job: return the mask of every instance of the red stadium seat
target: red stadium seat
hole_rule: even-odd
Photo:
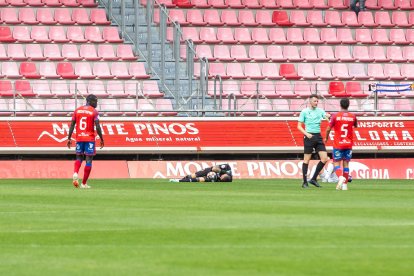
[[[374,61],[379,62],[389,61],[386,57],[384,52],[384,48],[381,46],[370,46],[369,48],[369,52],[370,56]]]
[[[210,45],[197,45],[196,50],[196,58],[200,59],[202,58],[206,58],[210,61],[214,61],[216,59],[213,55]],[[217,46],[216,44],[215,46]]]
[[[240,26],[241,24],[238,20],[236,13],[234,10],[223,10],[221,14],[221,20],[225,25],[230,26]]]
[[[102,58],[98,57],[95,45],[91,44],[83,44],[80,46],[79,53],[80,57],[81,57],[86,60],[91,61],[95,61],[100,59]]]
[[[329,83],[329,94],[330,94],[337,97],[344,96],[346,95],[344,83],[341,81],[333,81]]]
[[[384,65],[384,75],[390,79],[391,80],[402,80],[406,77],[404,76],[402,76],[400,70],[399,66],[396,64],[392,64],[388,63]]]
[[[303,10],[292,10],[290,13],[290,21],[296,26],[308,26],[311,24],[306,20],[305,15]]]
[[[34,93],[30,83],[28,80],[16,80],[15,83],[15,89],[17,94],[22,96],[25,97],[34,97],[36,96]]]
[[[262,82],[258,82],[258,86],[257,89],[260,95],[261,95],[267,98],[271,98],[271,99],[279,97],[280,95],[277,93],[276,88],[273,82],[271,81],[260,81]]]
[[[119,37],[118,27],[104,27],[102,35],[104,41],[111,43],[119,43],[124,41]]]
[[[82,79],[92,79],[96,77],[93,73],[92,70],[90,63],[86,62],[78,62],[76,63],[75,64],[74,75],[75,75]],[[58,66],[58,70],[59,72],[59,68]],[[59,64],[58,65],[59,67]]]
[[[75,40],[71,37],[74,37],[74,35],[71,35],[71,30],[76,30],[73,28],[79,28],[80,30],[80,27],[78,27],[72,26],[68,28],[68,36],[69,34],[71,38],[69,39],[66,35],[65,29],[61,26],[51,26],[49,30],[49,38],[53,41],[59,43],[63,43],[68,42],[71,40],[74,42],[78,42],[78,40]],[[83,33],[81,32],[82,37],[83,37]],[[80,40],[79,40],[79,42],[84,42]]]
[[[217,40],[216,29],[211,27],[201,28],[199,35],[200,35],[200,40],[206,43],[217,43],[219,42],[218,38]]]
[[[203,14],[202,16],[201,10],[188,10],[187,13],[187,20],[191,25],[198,26],[203,26],[207,24],[203,19]]]
[[[384,74],[383,68],[381,64],[375,64],[369,63],[368,66],[367,73],[370,78],[370,79],[377,80],[382,80],[387,78]]]
[[[249,61],[252,59],[248,57],[245,46],[243,45],[232,45],[230,49],[230,55],[232,59],[239,61]]]
[[[20,73],[19,74],[18,64],[15,62],[3,62],[1,65],[1,69],[2,69],[0,74],[1,76],[5,76],[7,78],[20,78],[22,77]]]
[[[219,60],[222,61],[231,61],[235,59],[230,56],[230,51],[228,46],[226,45],[215,45],[214,48],[213,52],[214,58]]]
[[[240,10],[239,13],[238,17],[238,21],[244,26],[257,26],[260,25],[256,22],[255,17],[253,14],[251,10]]]
[[[304,60],[299,55],[298,47],[294,45],[286,45],[284,46],[283,47],[283,55],[286,60],[292,62]]]
[[[70,26],[69,28],[68,26],[67,32],[66,34],[68,39],[72,42],[77,43],[84,43],[88,42],[88,40],[85,36],[83,32],[82,27],[78,26]]]
[[[44,24],[53,25],[51,24],[56,24],[57,22],[55,19],[53,13],[52,15],[53,9],[43,8],[45,9],[38,9],[36,13],[36,20],[41,23]]]
[[[356,42],[356,41],[353,37],[351,30],[348,28],[341,28],[337,30],[337,37],[340,42],[344,44],[355,44]]]
[[[133,76],[129,74],[127,65],[123,62],[116,62],[111,64],[111,74],[117,78],[118,79],[129,79],[133,77]]]
[[[164,96],[164,95],[159,89],[159,88],[158,84],[156,80],[146,80],[144,81],[143,82],[143,90],[142,92],[145,97],[154,98],[159,98]]]
[[[286,11],[274,11],[272,15],[272,22],[280,26],[292,26],[293,24],[294,23],[290,22],[289,17]]]
[[[339,11],[335,10],[327,10],[325,13],[325,21],[329,26],[334,27],[343,27],[344,25],[341,20]]]
[[[332,74],[335,78],[344,80],[353,78],[349,75],[348,66],[345,64],[340,63],[336,63],[332,65]]]
[[[75,7],[79,6],[79,4],[77,0],[60,0],[60,1],[62,4],[63,5],[67,7]]]
[[[43,55],[42,49],[39,44],[27,44],[26,47],[26,57],[30,60],[44,60],[46,59]]]
[[[75,21],[71,19],[71,14],[70,10],[65,8],[60,8],[62,9],[55,9],[54,14],[54,19],[58,22],[56,23],[67,25],[71,25],[75,23]]]
[[[62,46],[62,56],[67,59],[73,61],[80,60],[83,58],[81,57],[80,57],[77,45],[69,44],[65,44],[63,45]]]
[[[394,27],[395,25],[395,24],[391,22],[391,17],[390,19],[389,12],[387,11],[376,11],[375,14],[374,19],[375,17],[375,23],[380,26],[383,27]]]
[[[132,50],[132,46],[128,44],[121,44],[117,46],[116,55],[116,57],[120,59],[125,61],[129,60],[133,61],[138,59],[137,58],[134,54]],[[105,56],[104,59],[109,59],[108,56]],[[99,49],[101,49],[101,47],[98,47],[98,55],[99,53]],[[112,57],[112,53],[110,53],[110,57]],[[104,45],[98,45],[101,46],[106,46]]]
[[[45,44],[44,47],[44,56],[49,60],[63,60],[64,58],[61,53],[59,46],[56,44]]]
[[[315,75],[319,77],[320,79],[325,80],[329,80],[334,78],[333,74],[332,76],[332,71],[330,65],[326,63],[318,63],[316,64],[315,65]]]
[[[249,57],[254,60],[257,61],[269,61],[269,59],[266,55],[264,47],[261,45],[253,45],[249,47]]]
[[[87,25],[92,24],[92,22],[89,17],[89,15],[86,9],[82,8],[77,8],[72,10],[72,20],[76,23],[82,25]]]
[[[0,12],[0,17],[3,22],[7,24],[18,24],[22,23],[21,20],[20,21],[16,12],[18,10],[14,8],[9,9],[7,8],[2,8]]]
[[[322,41],[328,44],[339,44],[340,42],[337,37],[336,30],[337,29],[331,28],[326,28],[322,29],[320,34],[321,40]]]
[[[20,21],[24,24],[37,24],[39,23],[35,16],[34,9],[26,8],[22,9],[19,9],[19,12],[18,16]]]
[[[96,26],[87,26],[85,29],[85,39],[92,43],[101,43],[106,41],[105,37],[103,37],[100,31],[100,28]],[[111,27],[105,27],[104,31],[103,31],[105,34],[105,30],[108,28],[113,28]],[[107,41],[110,42],[114,42],[112,41]]]
[[[369,56],[369,51],[367,46],[354,46],[352,55],[355,61],[364,62],[371,62],[374,60],[373,58]]]
[[[48,31],[45,26],[33,26],[31,29],[31,31],[30,36],[32,40],[36,42],[41,43],[51,42],[51,39],[49,38]]]
[[[393,11],[392,13],[391,20],[393,24],[398,27],[409,27],[412,25],[408,22],[407,13],[404,11]]]
[[[298,75],[294,64],[280,64],[279,71],[279,75],[285,78],[286,79],[298,79],[300,78]]]
[[[14,42],[16,41],[15,38],[13,38],[11,30],[9,26],[0,26],[0,42]]]
[[[90,18],[92,22],[93,23],[97,25],[108,25],[112,23],[107,19],[106,13],[104,9],[92,9],[90,13]]]
[[[408,61],[411,62],[413,62],[414,60],[414,46],[408,46],[403,48],[403,58]]]
[[[252,29],[252,37],[253,41],[259,44],[269,44],[273,42],[269,39],[269,37],[266,28],[256,28]]]
[[[61,62],[57,64],[57,74],[61,76],[62,78],[67,79],[74,79],[78,78],[78,75],[75,74],[74,69],[72,63],[68,62]]]
[[[245,44],[249,44],[254,43],[254,42],[251,37],[250,31],[246,28],[236,28],[235,31],[235,40],[239,42],[240,43]]]
[[[226,71],[226,75],[234,79],[241,79],[246,78],[244,71],[241,64],[239,63],[228,63],[227,66]]]
[[[24,52],[22,44],[9,44],[7,48],[7,54],[10,60],[26,60],[25,52]]]
[[[264,10],[257,10],[256,13],[256,21],[259,25],[264,26],[274,26],[275,24],[276,23],[272,22],[272,15],[270,11]]]
[[[327,25],[323,18],[322,11],[320,10],[309,10],[307,13],[306,21],[312,26],[317,27],[322,27]]]
[[[50,79],[60,78],[60,75],[57,74],[55,63],[49,62],[41,62],[39,68],[39,72],[42,77]],[[54,89],[53,91],[55,92]]]
[[[150,77],[146,72],[145,68],[144,63],[140,62],[134,62],[129,64],[129,74],[135,78],[138,79],[146,79]]]
[[[387,30],[385,29],[373,29],[372,32],[372,38],[373,42],[384,45],[385,44],[392,44],[392,41],[390,41],[387,34]]]
[[[262,66],[262,74],[265,78],[274,80],[273,79],[277,80],[278,79],[282,79],[282,77],[279,73],[279,69],[276,63],[264,63]]]
[[[308,97],[312,94],[311,89],[311,84],[307,81],[299,81],[294,83],[294,92],[295,96],[300,97]]]
[[[328,6],[335,9],[347,9],[348,7],[349,6],[345,5],[343,0],[328,0]]]
[[[263,79],[266,77],[262,75],[261,69],[258,63],[245,63],[244,66],[244,73],[247,78],[254,79]]]
[[[390,32],[390,41],[395,44],[409,44],[410,42],[406,40],[405,31],[402,29],[391,29]]]
[[[361,83],[356,81],[348,81],[345,86],[345,92],[352,97],[365,97],[367,96],[364,92],[361,86]]]
[[[279,45],[271,45],[267,47],[266,54],[267,58],[271,59],[270,60],[279,62],[280,61],[286,61],[285,57],[283,56],[282,47]]]
[[[18,41],[21,42],[32,42],[33,40],[30,35],[30,31],[28,26],[14,26],[13,33],[13,38]]]
[[[335,57],[337,60],[345,62],[350,61],[354,61],[354,60],[350,53],[349,48],[348,46],[340,45],[339,45],[335,47]]]
[[[370,29],[365,29],[366,28],[362,29],[356,29],[355,34],[355,36],[356,42],[364,44],[371,44],[375,43],[372,39],[372,37]]]
[[[35,63],[31,62],[22,62],[20,65],[20,75],[28,79],[37,79],[41,78],[41,77],[38,71]]]
[[[385,10],[390,10],[397,9],[397,7],[393,2],[395,1],[383,0],[378,0],[378,6],[382,7]]]
[[[343,25],[353,27],[360,26],[361,26],[361,24],[358,20],[356,13],[352,11],[343,11],[341,14],[341,19]]]
[[[195,27],[186,27],[182,28],[183,35],[182,36],[183,40],[186,40],[191,39],[194,43],[198,43],[202,41],[200,40],[199,36],[199,33]]]
[[[87,93],[96,95],[99,98],[107,98],[109,96],[106,91],[104,83],[102,80],[92,80],[88,82],[87,87]],[[105,99],[106,100],[101,102],[101,103],[104,102],[107,100]],[[108,70],[109,72],[109,68],[107,66]]]
[[[305,44],[306,42],[304,39],[302,32],[303,31],[299,28],[288,28],[287,31],[286,37],[289,42],[293,44]]]
[[[9,56],[7,55],[5,46],[4,44],[0,44],[0,60],[9,60]]]
[[[221,22],[218,10],[211,9],[213,10],[205,10],[204,13],[204,22],[211,26],[222,26],[223,24],[223,22]]]
[[[299,64],[298,65],[298,74],[301,78],[309,80],[313,80],[318,78],[319,77],[315,75],[313,65],[309,63],[301,63]]]
[[[97,54],[100,59],[107,60],[117,60],[120,58],[115,55],[115,54],[113,46],[109,44],[99,44]],[[124,44],[121,44],[117,46],[119,47]],[[128,46],[130,46],[129,44]]]
[[[48,80],[35,80],[37,81],[33,81],[33,86],[32,84],[33,92],[37,97],[44,97],[49,98],[54,96],[51,91]]]
[[[367,27],[375,27],[379,25],[374,21],[373,13],[371,12],[366,11],[362,11],[358,13],[358,21],[362,26]]]
[[[319,31],[317,28],[305,28],[304,31],[304,40],[306,43],[315,44],[320,44],[325,43],[321,40],[320,36]]]
[[[388,46],[386,50],[386,58],[393,62],[406,62],[405,58],[403,57],[401,47],[397,46]]]
[[[15,90],[13,89],[12,82],[9,80],[0,80],[0,96],[4,97],[8,97],[13,96],[13,94]]]
[[[360,80],[364,80],[369,79],[369,77],[366,72],[366,66],[365,64],[357,63],[352,63],[348,65],[349,74],[353,79]]]
[[[402,64],[401,67],[401,75],[405,77],[408,80],[414,80],[414,64]]]

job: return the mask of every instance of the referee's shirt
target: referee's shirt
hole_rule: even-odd
[[[306,132],[314,134],[320,133],[321,131],[321,121],[325,118],[326,114],[326,113],[323,109],[316,107],[318,108],[313,109],[309,107],[307,108],[302,110],[299,117],[298,121],[305,124],[305,128]]]

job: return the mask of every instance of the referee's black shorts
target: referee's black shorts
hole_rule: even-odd
[[[314,149],[317,153],[321,151],[326,151],[326,148],[321,135],[320,133],[309,133],[312,134],[312,138],[310,139],[305,136],[304,137],[304,154],[312,154]]]

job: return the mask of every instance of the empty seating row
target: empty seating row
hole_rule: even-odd
[[[0,116],[8,116],[16,114],[16,116],[71,116],[76,107],[84,104],[84,100],[66,99],[61,99],[57,98],[51,99],[41,99],[37,98],[23,99],[9,100],[0,98]],[[143,99],[107,99],[99,101],[98,109],[101,116],[174,116],[178,114],[173,109],[172,100],[163,98],[159,99]]]
[[[199,26],[263,26],[315,26],[319,27],[323,26],[340,27],[350,26],[353,27],[375,27],[379,26],[384,27],[410,27],[414,25],[414,12],[398,11],[388,12],[390,11],[364,12],[359,12],[358,17],[354,11],[346,11],[340,12],[336,10],[320,11],[322,10],[311,10],[306,12],[302,10],[293,10],[289,12],[285,10],[278,11],[260,10],[255,11],[251,10],[224,10],[220,11],[215,9],[207,10],[199,10],[195,9],[185,10],[171,9],[169,13],[168,23],[177,22],[182,26],[188,25]],[[159,10],[155,10],[154,17],[154,23],[160,23]]]
[[[345,45],[329,46],[323,45],[319,46],[307,45],[298,46],[292,45],[271,45],[267,46],[259,45],[252,45],[248,46],[242,45],[234,45],[230,46],[221,44],[217,44],[213,46],[207,45],[196,45],[196,58],[206,58],[211,61],[219,60],[220,61],[270,61],[268,60],[281,62],[288,61],[306,61],[310,62],[319,61],[331,62],[336,61],[350,62],[354,61],[367,62],[410,62],[414,61],[414,46],[398,47],[400,46],[390,46],[386,47],[380,46],[351,46]],[[186,47],[181,47],[181,58],[186,60]],[[1,47],[0,49],[0,60],[1,58]]]
[[[227,116],[237,115],[238,116],[286,116],[299,115],[301,110],[307,106],[307,101],[302,99],[256,99],[238,99],[236,102],[236,108],[234,111],[234,103],[225,99],[221,103],[223,111],[225,111]],[[384,116],[395,115],[410,115],[414,114],[412,110],[413,104],[409,99],[400,99],[396,100],[388,99],[380,99],[378,105],[378,110],[375,110],[374,99],[363,99],[359,100],[355,99],[351,99],[350,102],[349,110],[360,116],[371,116],[375,114]],[[339,100],[328,100],[320,103],[327,111],[335,112],[340,109]]]
[[[131,44],[121,44],[117,45],[113,44],[98,44],[97,47],[93,44],[81,44],[80,46],[75,44],[65,44],[61,45],[57,44],[7,44],[0,44],[0,60],[31,60],[35,61],[46,60],[87,60],[91,61],[100,60],[121,60],[125,61],[130,60],[137,60],[137,57],[133,53]]]
[[[65,43],[71,42],[74,43],[84,43],[88,42],[93,43],[118,43],[123,42],[119,35],[117,27],[108,26],[101,28],[97,26],[87,26],[84,28],[80,26],[70,26],[66,27],[60,26],[52,26],[48,27],[44,26],[12,26],[14,27],[6,26],[0,26],[0,42],[22,42],[26,43],[29,42],[48,43],[46,42]]]
[[[360,12],[357,17],[356,12],[350,11],[346,11],[340,12],[336,10],[321,11],[313,10],[306,12],[302,10],[293,10],[288,13],[287,11],[277,11],[273,12],[273,22],[278,25],[283,26],[321,26],[342,27],[346,26],[351,27],[378,27],[376,26],[385,27],[411,27],[414,23],[414,12],[398,11],[384,11],[370,12],[372,11]]]
[[[157,98],[165,96],[159,89],[158,84],[156,80],[133,81],[111,81],[105,82],[98,80],[85,81],[79,80],[69,82],[63,81],[33,80],[35,81],[21,80],[17,80],[13,81],[9,80],[0,80],[0,97],[12,97],[14,93],[24,97],[40,97],[44,98],[63,97],[85,96],[89,94],[94,94],[101,98],[119,98],[135,97]]]
[[[82,8],[71,9],[61,8],[54,9],[50,8],[40,8],[36,10],[33,8],[22,8],[18,9],[12,8],[2,8],[0,14],[0,23],[11,24],[46,24],[53,25],[58,24],[71,25],[75,24],[86,25],[94,24],[99,25],[107,25],[111,23],[106,17],[106,13],[104,9],[91,9],[89,14],[88,9]]]
[[[349,1],[337,0],[184,0],[158,0],[158,3],[166,5],[168,7],[184,7],[207,8],[214,8],[218,9],[225,8],[248,8],[252,9],[269,8],[275,9],[279,8],[290,9],[327,9],[331,8],[336,9],[349,9]],[[380,9],[391,10],[395,9],[410,10],[414,7],[414,0],[398,0],[394,1],[386,0],[366,0],[366,7],[369,9]],[[141,5],[146,5],[147,0],[140,0]]]
[[[74,63],[66,62],[59,62],[56,64],[53,62],[41,62],[37,64],[34,62],[2,62],[1,64],[0,77],[11,78],[26,78],[31,79],[50,78],[54,79],[58,78],[69,79],[92,79],[96,78],[103,79],[111,79],[115,78],[120,79],[129,79],[133,78],[138,79],[144,79],[149,78],[144,67],[144,63],[138,62],[127,63],[123,62],[115,62],[111,63],[101,62],[96,62],[92,64],[88,62],[78,62]]]
[[[182,30],[182,40],[190,39],[195,43],[224,43],[232,44],[236,43],[245,44],[286,44],[290,43],[295,44],[354,44],[358,43],[363,44],[401,44],[405,45],[410,44],[414,44],[414,29],[357,29],[353,30],[348,28],[287,28],[254,28],[250,29],[246,28],[224,28],[204,27],[200,28],[190,27],[184,27]],[[167,40],[173,41],[173,31],[170,27],[167,31]]]
[[[277,98],[281,97],[283,98],[302,97],[306,98],[313,94],[318,94],[327,97],[335,96],[328,88],[327,82],[320,81],[316,82],[302,81],[296,81],[292,82],[288,81],[262,81],[246,80],[241,82],[230,80],[225,80],[222,84],[222,92],[220,92],[220,86],[216,81],[216,90],[214,90],[214,82],[209,82],[208,95],[217,97],[221,94],[224,97],[228,97],[232,94],[236,97],[254,97]],[[364,90],[364,86],[361,82],[349,81],[343,89],[350,97],[367,97],[370,92]],[[366,87],[368,91],[368,83]]]
[[[40,7],[44,6],[57,7],[61,6],[72,7],[76,7],[80,6],[85,7],[95,7],[98,5],[96,1],[97,0],[0,0],[0,5],[1,7],[12,6],[18,7],[27,6]]]
[[[374,80],[403,80],[405,79],[410,80],[414,79],[414,64],[402,64],[400,65],[392,63],[382,64],[374,63],[370,64],[354,63],[347,64],[343,63],[318,63],[314,64],[310,63],[302,63],[298,64],[286,63],[281,64],[269,63],[209,63],[208,74],[210,78],[220,76],[224,79],[230,78],[235,79],[244,79],[248,78],[253,79],[297,79],[314,80],[318,79],[323,80],[339,79]],[[201,72],[200,63],[194,63],[194,75],[199,78]]]

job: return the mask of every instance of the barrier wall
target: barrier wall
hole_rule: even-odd
[[[101,123],[105,139],[105,148],[97,152],[109,154],[130,153],[243,153],[303,152],[303,136],[297,129],[297,118],[286,119],[276,118],[151,118],[134,118],[125,118],[121,121],[117,118],[102,118]],[[70,123],[68,118],[40,118],[34,119],[0,118],[0,154],[19,153],[33,153],[37,154],[54,153],[73,153],[65,147]],[[414,151],[414,118],[409,117],[385,118],[360,118],[354,137],[355,144],[354,152],[370,152],[379,150],[391,152],[401,152]],[[326,128],[326,121],[322,127],[323,134]],[[328,143],[328,150],[331,143]]]
[[[108,178],[180,178],[190,173],[215,164],[215,162],[207,161],[94,161],[91,179]],[[260,179],[273,178],[277,179],[288,178],[301,178],[301,172],[302,162],[297,160],[288,161],[286,160],[255,160],[249,161],[241,160],[221,161],[219,163],[227,162],[232,166],[235,179]],[[414,159],[400,159],[359,159],[353,160],[350,164],[351,175],[356,179],[414,179]],[[0,161],[0,178],[52,178],[71,179],[73,171],[73,161]],[[309,172],[310,172],[317,162],[313,160]],[[83,169],[79,172],[82,178]]]

